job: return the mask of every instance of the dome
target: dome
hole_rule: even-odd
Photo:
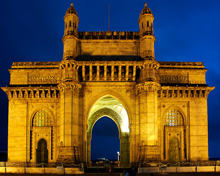
[[[144,7],[142,10],[140,14],[139,19],[140,19],[142,15],[147,14],[152,14],[153,16],[151,9],[148,7],[147,6],[146,1]]]
[[[74,7],[73,8],[73,3],[71,3],[71,5],[67,10],[65,15],[70,14],[75,14],[77,17],[78,15]]]

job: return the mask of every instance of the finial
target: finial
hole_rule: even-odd
[[[147,7],[147,4],[146,1],[144,6]]]
[[[71,4],[72,8],[73,6],[73,1]]]

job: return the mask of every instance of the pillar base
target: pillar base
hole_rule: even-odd
[[[77,147],[75,146],[71,147],[73,146],[60,146],[59,149],[59,153],[57,161],[57,163],[68,163],[68,164],[73,163],[77,163],[81,162],[79,160],[79,156],[77,155],[78,151],[77,153]]]

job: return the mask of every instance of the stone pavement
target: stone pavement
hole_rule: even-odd
[[[220,172],[212,172],[214,173],[208,172],[210,173],[162,173],[146,174],[137,174],[137,176],[219,176],[220,174]],[[61,176],[120,176],[120,174],[118,173],[113,174],[97,173],[86,173],[82,175],[58,175]],[[6,173],[8,174],[0,174],[0,176],[25,176],[23,175],[28,176],[45,176],[43,175],[50,176],[57,176],[57,174],[12,174]]]

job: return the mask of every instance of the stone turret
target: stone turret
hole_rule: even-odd
[[[155,55],[154,54],[154,43],[156,39],[153,32],[153,23],[154,17],[152,13],[152,12],[149,7],[148,8],[146,2],[144,6],[144,7],[141,12],[139,18],[138,22],[139,26],[140,44],[140,56],[145,59],[150,60],[154,59]]]
[[[74,7],[72,2],[71,5],[67,10],[64,17],[65,29],[64,28],[63,44],[64,49],[63,50],[63,59],[60,63],[60,67],[62,74],[62,78],[61,78],[63,82],[78,82],[78,72],[76,63],[75,58],[76,58],[78,54],[77,50],[78,40],[78,28],[79,20],[78,15]]]
[[[153,160],[157,160],[161,157],[158,149],[158,123],[157,115],[158,117],[157,106],[158,102],[157,97],[157,92],[161,85],[160,85],[156,79],[156,71],[159,67],[159,63],[155,59],[154,51],[154,47],[155,37],[153,33],[153,23],[154,17],[150,8],[148,8],[146,2],[138,20],[140,31],[139,30],[140,40],[140,55],[144,61],[140,72],[140,76],[138,84],[136,86],[138,94],[140,98],[139,102],[140,112],[140,137],[139,146],[142,154],[138,157],[143,157],[146,159],[152,158]]]
[[[63,59],[65,60],[69,60],[74,59],[77,55],[78,52],[77,51],[78,31],[79,18],[77,13],[74,7],[72,2],[71,5],[67,10],[64,17],[64,23],[65,27],[63,39],[64,48],[63,55]]]

